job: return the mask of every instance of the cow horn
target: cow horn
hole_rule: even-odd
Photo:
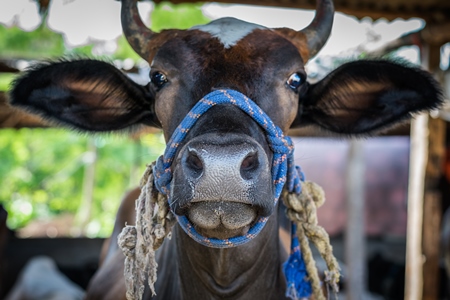
[[[121,17],[122,26],[124,34],[132,48],[142,57],[147,60],[149,53],[148,42],[157,34],[145,26],[139,15],[137,5],[137,0],[122,0]]]
[[[319,52],[326,42],[331,32],[334,16],[334,6],[332,0],[317,0],[317,4],[316,13],[314,18],[312,22],[305,28],[298,32],[302,33],[306,36],[308,47],[309,53],[309,57],[312,57]]]

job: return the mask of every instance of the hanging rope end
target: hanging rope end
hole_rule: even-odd
[[[287,297],[293,300],[297,300],[305,297],[309,297],[312,293],[311,285],[307,278],[308,278],[306,267],[305,263],[299,251],[293,251],[290,256],[288,260],[284,263],[283,267],[283,271],[286,278],[287,286],[286,293],[286,297]]]
[[[325,280],[324,280],[327,285],[331,287],[332,291],[337,295],[339,291],[339,288],[340,274],[339,270],[335,271],[331,271],[327,270],[324,272],[325,276]]]

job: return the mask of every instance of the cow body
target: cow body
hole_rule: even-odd
[[[202,97],[217,89],[231,89],[246,95],[256,103],[285,134],[291,128],[314,124],[326,130],[348,135],[372,133],[407,118],[413,113],[437,107],[442,101],[439,89],[430,75],[418,69],[385,61],[364,61],[345,64],[316,84],[308,84],[304,65],[324,44],[331,30],[333,10],[331,0],[319,3],[316,18],[305,30],[299,32],[288,29],[271,29],[230,18],[223,19],[188,30],[166,30],[156,34],[144,27],[137,13],[134,1],[124,1],[122,15],[124,31],[131,45],[151,65],[150,82],[146,87],[138,85],[107,63],[91,60],[63,61],[39,65],[17,80],[11,93],[12,103],[29,109],[55,121],[86,131],[112,131],[144,125],[162,128],[166,142],[191,109]],[[259,217],[269,217],[268,222],[256,238],[238,247],[223,249],[205,247],[192,239],[177,225],[173,230],[173,238],[165,242],[157,254],[158,267],[157,299],[280,299],[284,297],[285,283],[280,267],[287,254],[279,245],[278,220],[273,203],[273,185],[271,174],[273,153],[263,130],[249,115],[232,105],[217,105],[200,117],[177,150],[171,169],[173,173],[170,208],[175,215],[187,217],[200,234],[208,238],[226,239],[245,234]],[[127,199],[121,206],[109,249],[100,269],[90,286],[88,299],[121,299],[125,297],[123,274],[123,257],[114,241],[125,223],[132,224],[134,199]]]

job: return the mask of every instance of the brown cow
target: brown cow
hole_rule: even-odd
[[[121,130],[138,126],[153,126],[162,128],[166,142],[190,110],[202,97],[218,89],[233,89],[251,98],[285,134],[291,128],[314,124],[326,130],[347,135],[370,134],[406,119],[413,114],[438,107],[443,100],[437,84],[429,74],[417,68],[386,61],[357,61],[343,65],[315,84],[308,84],[304,65],[323,47],[331,31],[334,11],[331,0],[320,1],[315,19],[308,27],[300,31],[285,28],[272,29],[231,18],[225,18],[187,30],[164,30],[156,34],[144,26],[138,14],[135,1],[122,1],[122,25],[128,40],[133,47],[151,66],[149,85],[139,86],[110,64],[93,60],[60,61],[38,65],[17,80],[11,92],[12,103],[76,129],[94,132]],[[200,117],[178,149],[171,167],[173,178],[171,184],[171,210],[176,215],[189,218],[194,227],[206,237],[226,239],[245,234],[259,217],[269,217],[264,229],[251,241],[237,247],[222,249],[206,247],[192,239],[177,225],[173,228],[173,238],[166,241],[157,253],[158,273],[155,299],[284,299],[286,285],[280,268],[286,254],[279,246],[278,217],[274,212],[271,170],[273,152],[261,127],[243,111],[232,105],[217,105]],[[124,299],[125,292],[122,274],[124,257],[115,244],[111,243],[105,259],[88,291],[87,299]],[[127,200],[121,207],[114,231],[115,236],[127,222],[132,223],[134,213]]]

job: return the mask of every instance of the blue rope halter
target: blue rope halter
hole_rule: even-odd
[[[170,187],[172,176],[171,165],[177,150],[179,146],[189,131],[200,117],[213,106],[221,104],[231,104],[241,109],[251,117],[265,130],[268,143],[274,154],[271,173],[274,186],[274,206],[276,205],[287,179],[288,192],[301,193],[301,181],[304,181],[304,175],[298,166],[294,166],[293,152],[294,148],[291,138],[284,135],[281,129],[274,124],[266,113],[250,99],[238,91],[232,90],[216,90],[203,97],[191,110],[176,129],[167,145],[164,155],[159,157],[153,171],[155,178],[155,185],[159,192],[167,196],[170,204]],[[288,296],[295,297],[305,297],[311,295],[311,287],[307,277],[305,264],[301,255],[295,226],[293,226],[292,235],[291,256],[284,266],[284,270],[288,286]],[[209,247],[220,248],[234,247],[245,243],[256,237],[266,224],[268,217],[259,217],[255,223],[245,235],[222,240],[214,238],[208,238],[201,235],[197,232],[186,216],[179,216],[174,214],[183,230],[192,238],[201,244]]]

